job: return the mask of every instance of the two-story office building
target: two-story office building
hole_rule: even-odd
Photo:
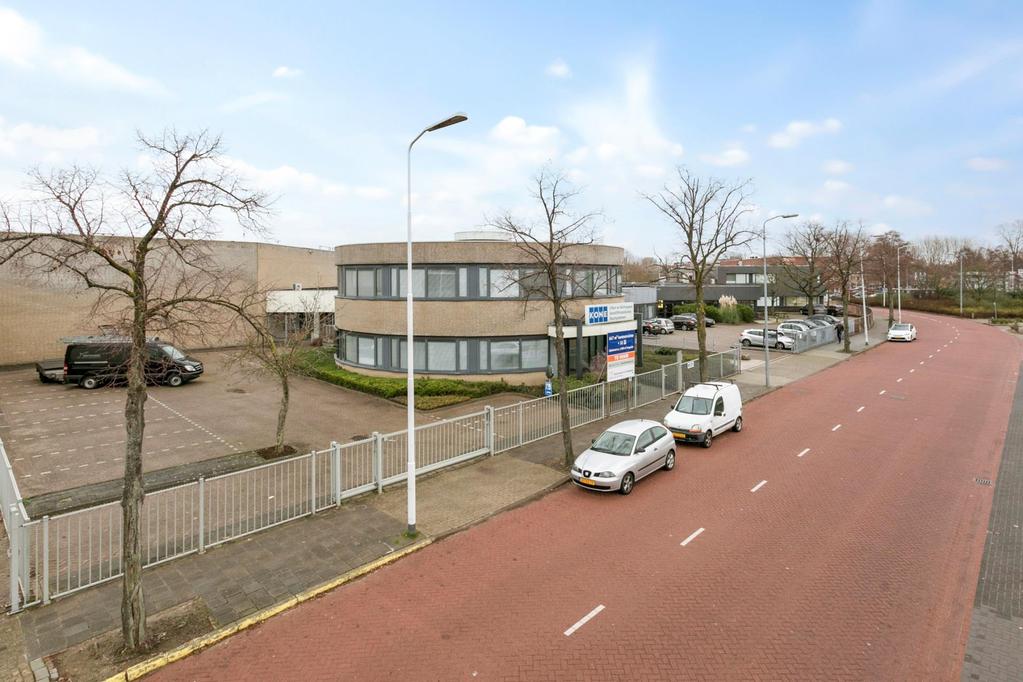
[[[412,281],[414,321],[414,369],[424,375],[456,375],[464,379],[503,379],[516,383],[538,383],[556,366],[552,303],[529,293],[536,267],[514,243],[480,232],[459,234],[454,241],[414,243]],[[369,375],[400,376],[406,371],[406,243],[347,244],[336,248],[339,287],[335,308],[337,364]],[[565,278],[571,299],[568,303],[565,330],[570,372],[588,371],[606,350],[606,333],[636,328],[635,319],[598,324],[584,324],[587,305],[623,302],[620,279],[624,249],[603,244],[571,245],[565,249]]]

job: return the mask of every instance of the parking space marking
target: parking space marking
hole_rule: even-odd
[[[834,432],[838,430],[842,427],[842,424],[837,424],[831,429],[833,433]]]
[[[222,438],[218,434],[214,433],[195,421],[154,397],[150,395],[150,400],[163,407],[213,438],[227,446],[233,451],[238,452],[238,447]]]
[[[860,406],[857,410],[856,412],[858,413],[862,412],[865,408],[865,406]]]
[[[604,610],[605,606],[600,604],[564,632],[565,637],[570,636],[594,617]]]
[[[808,453],[809,453],[811,449],[810,448],[806,448],[800,452],[800,453],[796,456],[801,458],[802,457]]]
[[[755,493],[767,483],[767,480],[762,480],[750,490],[751,493]]]
[[[881,390],[879,393],[879,395],[884,395],[886,392],[886,390]]]
[[[701,527],[681,542],[679,546],[686,546],[697,537],[704,532],[705,528]]]

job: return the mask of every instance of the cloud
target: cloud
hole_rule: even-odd
[[[750,158],[749,154],[739,145],[732,144],[719,154],[707,154],[701,155],[700,159],[706,163],[717,166],[726,167],[737,166],[742,165],[748,162]]]
[[[982,75],[994,67],[1011,58],[1023,53],[1023,43],[1016,42],[993,45],[966,57],[926,79],[922,85],[925,90],[940,92],[947,91],[958,87]]]
[[[841,121],[835,118],[828,118],[818,122],[799,120],[790,122],[783,131],[772,134],[768,139],[769,146],[777,148],[789,148],[797,146],[805,138],[827,133],[836,133],[844,128]]]
[[[741,133],[747,134],[751,134],[757,132],[757,126],[754,124],[744,124],[739,129]]]
[[[825,162],[821,168],[826,173],[834,175],[841,175],[849,172],[853,170],[853,166],[851,163],[837,159],[833,159]]]
[[[392,196],[392,192],[386,188],[373,186],[360,186],[355,188],[354,189],[354,194],[359,197],[372,200],[380,200],[389,198]]]
[[[1005,170],[1009,165],[1007,160],[993,157],[974,157],[967,160],[966,165],[970,170],[981,172],[989,172]]]
[[[224,103],[219,108],[220,111],[226,113],[235,113],[247,110],[270,103],[287,100],[287,96],[283,93],[272,91],[261,91],[255,93],[239,97]]]
[[[572,72],[568,64],[560,58],[555,60],[546,67],[545,73],[552,78],[563,79],[569,78],[572,76]]]
[[[871,236],[879,236],[893,229],[887,224],[883,222],[873,223],[868,229]]]
[[[167,92],[160,84],[149,78],[138,75],[104,57],[79,46],[54,44],[47,42],[40,28],[13,10],[0,7],[0,62],[5,62],[20,68],[51,73],[65,80],[95,88],[116,90],[153,95],[163,95]]]
[[[303,70],[282,65],[275,68],[272,73],[272,77],[277,78],[282,78],[287,79],[292,78],[296,78],[304,74]]]
[[[830,192],[838,192],[847,190],[851,188],[851,185],[845,181],[829,179],[823,183],[824,189]]]
[[[100,132],[94,127],[59,128],[29,123],[22,123],[10,126],[6,125],[4,119],[0,118],[0,154],[15,156],[25,151],[38,152],[32,155],[38,157],[40,152],[50,160],[55,160],[54,155],[62,152],[79,151],[99,146],[100,142]]]
[[[499,141],[524,146],[547,144],[557,139],[560,133],[557,127],[549,126],[528,125],[523,118],[516,116],[506,116],[490,132],[492,138]]]
[[[925,202],[912,198],[891,194],[884,197],[882,201],[883,206],[896,212],[904,215],[917,217],[927,215],[933,212],[932,207]]]

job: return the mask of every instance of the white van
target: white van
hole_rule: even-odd
[[[713,437],[729,429],[736,432],[742,431],[742,402],[738,387],[733,384],[725,382],[706,382],[691,386],[679,399],[673,408],[664,418],[663,422],[678,442],[699,442],[706,448],[711,447]]]

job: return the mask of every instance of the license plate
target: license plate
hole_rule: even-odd
[[[581,478],[580,481],[582,484],[591,485],[595,485],[595,481],[591,479],[587,478]]]
[[[683,433],[673,433],[673,435],[676,439],[681,440],[685,440],[687,437],[687,435]]]

